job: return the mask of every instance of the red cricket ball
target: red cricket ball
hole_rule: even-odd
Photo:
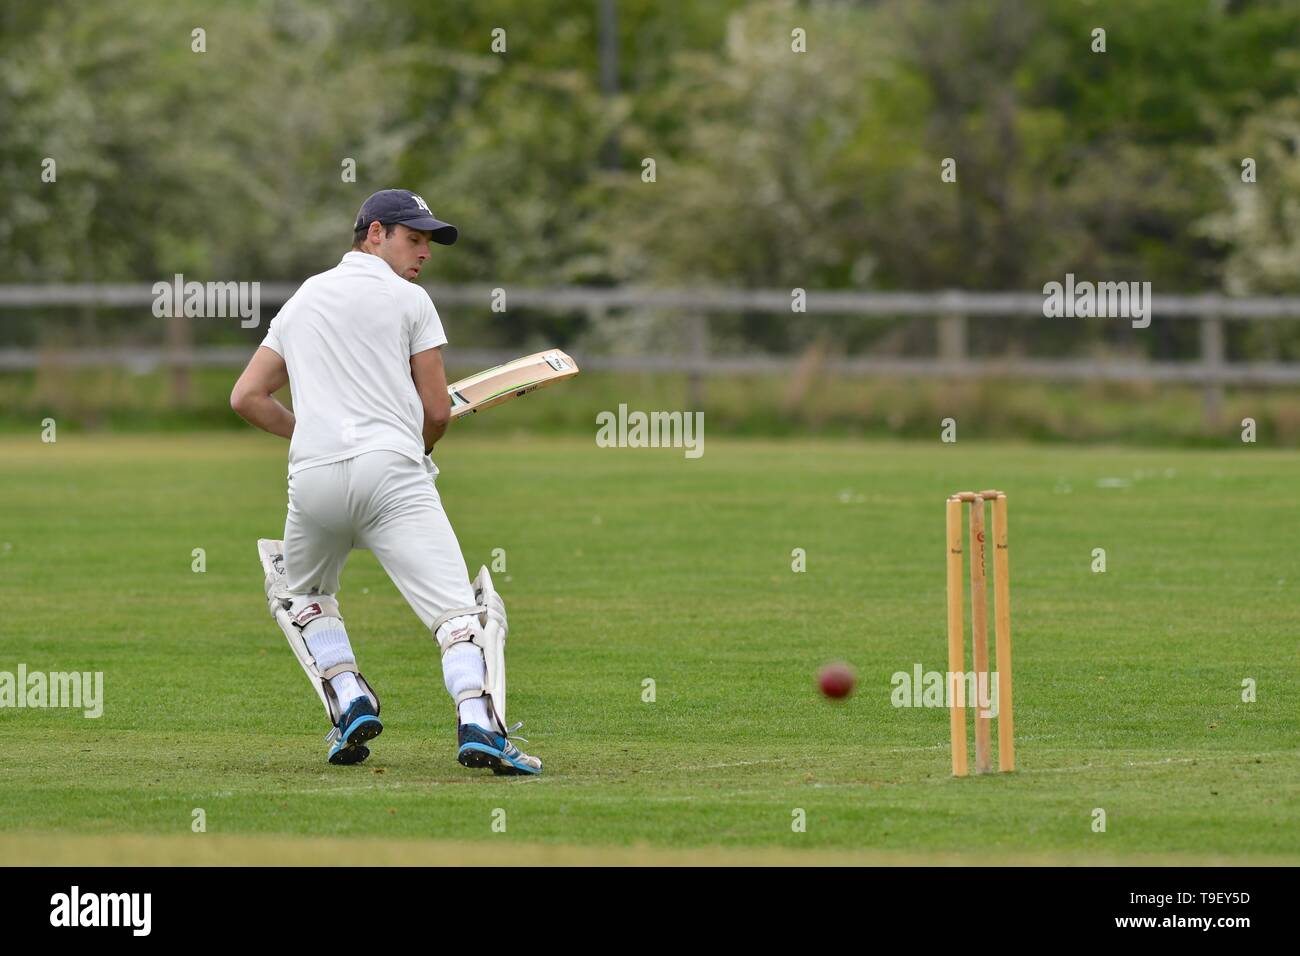
[[[852,691],[855,684],[855,675],[853,670],[847,663],[835,662],[824,666],[820,671],[818,680],[821,691],[825,696],[837,699],[847,697]]]

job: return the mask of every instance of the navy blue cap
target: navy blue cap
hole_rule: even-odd
[[[413,229],[432,232],[432,240],[440,244],[449,245],[456,243],[458,232],[455,227],[434,217],[425,201],[418,195],[403,189],[384,189],[373,194],[365,200],[357,216],[355,229],[368,228],[370,224],[377,221],[384,225],[401,224]]]

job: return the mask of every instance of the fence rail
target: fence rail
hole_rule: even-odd
[[[706,312],[791,312],[791,290],[740,290],[710,287],[668,289],[634,286],[602,288],[578,287],[501,287],[482,284],[450,285],[427,285],[435,303],[488,307],[498,288],[504,288],[511,305],[549,311],[598,311],[631,308],[656,308]],[[805,294],[808,314],[839,314],[881,317],[955,314],[973,316],[1001,315],[1042,316],[1044,296],[1037,292],[980,292],[952,290],[933,292],[892,292],[810,291]],[[151,283],[116,284],[0,285],[0,308],[67,306],[94,306],[113,308],[151,306],[155,298]],[[1158,319],[1215,317],[1229,319],[1300,318],[1300,297],[1235,297],[1212,293],[1193,295],[1152,295],[1152,312]],[[281,305],[298,289],[298,283],[259,282],[259,299],[263,305]]]
[[[1300,385],[1300,365],[1291,363],[1228,363],[1211,366],[1200,362],[1154,362],[1059,359],[989,359],[954,361],[920,358],[884,357],[876,358],[827,358],[819,368],[852,378],[870,376],[968,379],[995,378],[1037,380],[1181,383],[1256,386]],[[238,347],[203,347],[173,354],[163,349],[115,348],[48,351],[0,348],[0,371],[18,371],[50,366],[73,368],[118,367],[145,374],[163,367],[206,368],[240,368],[248,361],[253,349]],[[708,376],[747,374],[777,374],[791,371],[799,360],[794,357],[764,356],[707,356],[701,357],[662,355],[612,356],[570,350],[582,368],[598,371],[671,372]],[[458,368],[481,368],[518,358],[517,350],[454,349],[447,357]]]
[[[929,315],[936,323],[937,354],[933,359],[880,356],[826,359],[821,368],[844,375],[969,379],[1000,377],[1036,380],[1186,383],[1203,386],[1206,419],[1218,418],[1225,386],[1300,386],[1300,363],[1227,361],[1224,322],[1300,318],[1300,297],[1234,297],[1217,294],[1152,296],[1151,313],[1155,320],[1193,320],[1199,323],[1198,359],[1178,362],[1094,359],[972,358],[967,349],[969,320],[1003,316],[1042,316],[1044,296],[1036,292],[810,292],[805,296],[806,314],[886,318]],[[575,353],[581,365],[592,370],[685,372],[690,378],[693,401],[702,401],[704,378],[717,375],[787,372],[799,361],[796,357],[711,355],[708,315],[746,312],[791,313],[792,290],[734,290],[709,287],[675,288],[504,287],[509,307],[555,312],[584,311],[596,321],[619,309],[661,309],[684,314],[683,354],[623,356]],[[31,369],[53,361],[73,367],[113,366],[144,370],[166,366],[173,371],[174,390],[188,390],[188,370],[195,367],[237,367],[246,362],[250,349],[191,346],[187,320],[169,316],[163,349],[109,348],[54,352],[0,348],[0,370]],[[151,308],[155,297],[151,283],[0,286],[0,309],[56,307]],[[441,306],[489,307],[498,288],[480,285],[429,285],[430,296]],[[512,354],[491,350],[455,350],[454,363],[463,367],[486,366],[513,358]],[[298,287],[296,283],[259,283],[260,306],[282,305]],[[1055,322],[1088,322],[1093,319],[1043,319]]]

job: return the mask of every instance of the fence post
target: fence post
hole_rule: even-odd
[[[938,319],[938,351],[940,360],[946,364],[961,364],[967,359],[967,323],[966,316],[961,314],[945,314]]]
[[[704,367],[709,355],[709,335],[708,318],[703,312],[693,311],[687,316],[688,350],[688,368],[687,389],[688,409],[693,410],[703,410],[705,400],[704,377]]]
[[[171,400],[173,407],[178,408],[189,406],[191,393],[191,368],[193,357],[193,341],[192,330],[189,318],[184,315],[182,303],[176,303],[172,314],[165,319],[165,347],[169,372]]]
[[[1200,347],[1205,385],[1203,409],[1205,427],[1210,430],[1216,429],[1221,421],[1224,398],[1222,377],[1225,361],[1225,348],[1223,322],[1220,316],[1207,316],[1200,320]]]

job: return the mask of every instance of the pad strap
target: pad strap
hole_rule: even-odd
[[[436,620],[431,630],[432,635],[440,647],[441,656],[445,656],[448,650],[460,643],[474,642],[475,631],[469,627],[449,636],[445,643],[438,637],[438,630],[448,622],[457,618],[467,616],[477,619],[486,609],[480,606],[466,608],[454,609],[443,614]]]
[[[431,627],[431,631],[435,636],[439,628],[448,621],[461,616],[478,616],[487,610],[484,606],[473,606],[465,608],[455,609],[446,612],[439,616],[434,622]]]

